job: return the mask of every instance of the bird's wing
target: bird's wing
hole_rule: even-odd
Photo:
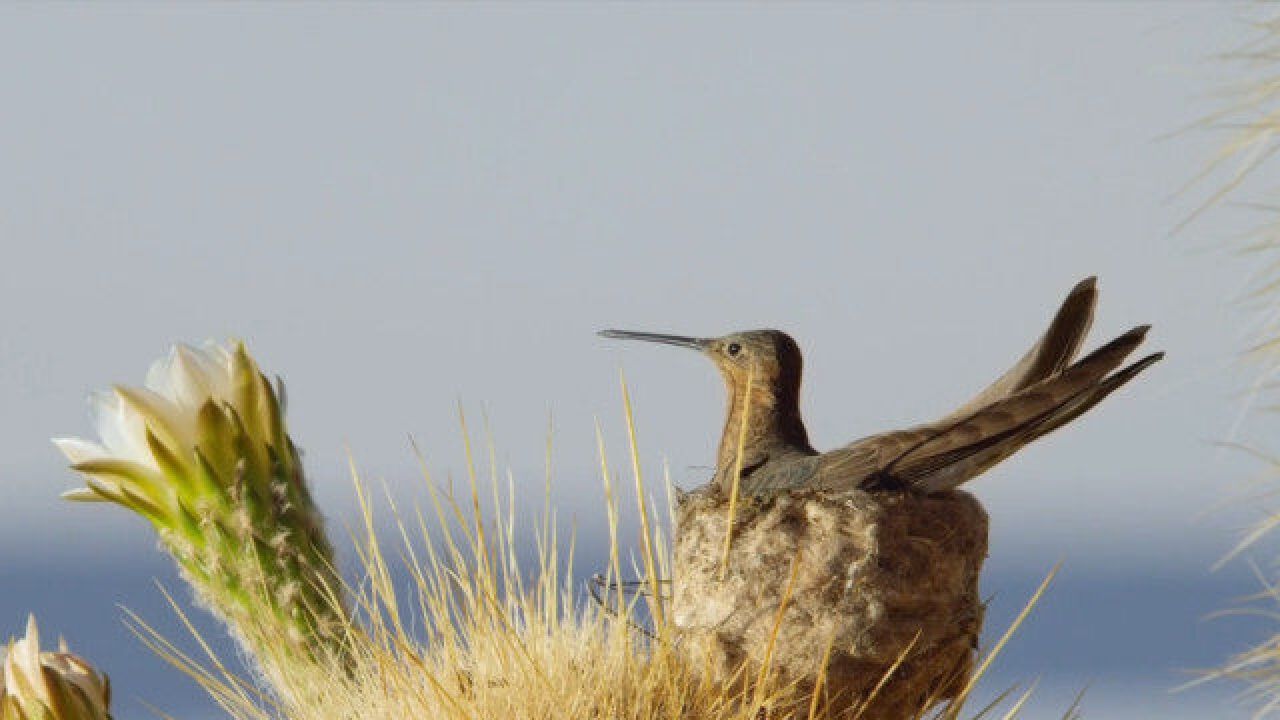
[[[819,489],[839,489],[853,487],[863,487],[895,459],[936,435],[939,429],[931,424],[869,436],[818,456],[818,468],[812,481]]]
[[[1112,374],[1144,339],[1148,328],[1142,325],[1104,345],[1058,374],[1033,384],[1012,395],[990,403],[962,418],[868,438],[820,456],[816,484],[826,488],[892,486],[932,492],[953,488],[980,474],[1033,440],[1074,419],[1163,356],[1158,352]]]
[[[1066,297],[1043,335],[1012,368],[982,391],[938,422],[944,424],[960,420],[996,401],[1013,395],[1037,383],[1061,373],[1075,358],[1092,323],[1097,298],[1096,277],[1089,277],[1076,284]]]

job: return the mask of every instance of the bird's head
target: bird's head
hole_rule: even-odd
[[[741,388],[746,386],[750,377],[752,385],[760,391],[798,393],[802,369],[802,357],[798,345],[789,335],[778,330],[762,329],[734,333],[718,337],[702,338],[632,331],[606,330],[599,332],[600,336],[609,338],[639,340],[679,346],[698,350],[713,361],[731,388]]]

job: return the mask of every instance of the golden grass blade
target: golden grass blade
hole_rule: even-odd
[[[774,618],[773,626],[768,639],[762,663],[756,681],[756,689],[760,690],[766,686],[766,681],[772,669],[773,654],[786,610],[789,604],[801,564],[801,557],[798,555],[792,560],[788,583]]]
[[[1013,720],[1017,717],[1031,697],[1038,685],[1038,679],[1025,691],[1003,716],[1002,720]]]
[[[983,707],[974,715],[969,720],[981,720],[1005,701],[1009,697],[1012,695],[1015,689],[1011,687],[1004,690],[997,694],[988,704]]]
[[[754,382],[754,371],[748,373],[743,400],[743,405],[735,458],[735,465],[731,480],[724,548],[722,553],[721,566],[721,580],[724,579],[727,569],[733,534],[733,530],[740,490],[740,478],[743,465],[743,458],[746,439],[746,433],[750,419],[750,408]]]
[[[618,617],[623,617],[625,613],[624,606],[625,602],[621,585],[622,579],[618,535],[618,505],[614,492],[611,473],[605,448],[602,429],[597,421],[595,428],[601,475],[605,497],[606,522],[609,535],[609,573],[617,587],[615,610]]]
[[[826,684],[831,656],[834,649],[834,632],[829,639],[821,661],[820,668],[810,701],[809,711],[807,716],[808,720],[817,720],[818,716],[819,704]]]
[[[861,704],[855,715],[855,719],[861,717],[871,705],[891,678],[895,675],[900,666],[907,659],[919,640],[920,635],[918,631],[911,641],[901,652],[887,671],[882,676]],[[830,647],[827,652],[830,653]]]
[[[652,600],[650,605],[659,637],[664,637],[666,630],[666,621],[664,607],[659,589],[658,569],[653,547],[654,531],[651,525],[644,487],[633,408],[625,376],[620,371],[620,382],[624,406],[639,518],[641,523],[641,539],[645,576],[651,587]]]
[[[948,720],[954,720],[979,680],[984,676],[986,672],[1005,646],[1038,603],[1061,568],[1060,560],[1050,571],[1015,619],[997,642],[984,658],[971,676],[962,690],[943,716]]]

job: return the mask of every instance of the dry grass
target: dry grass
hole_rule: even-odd
[[[651,514],[646,483],[641,475],[629,400],[625,395],[634,499],[640,516],[639,560],[629,563],[640,577],[638,592],[628,592],[624,578],[624,544],[620,539],[619,482],[601,445],[600,459],[609,532],[609,565],[598,602],[588,599],[574,579],[573,539],[560,536],[551,507],[546,507],[535,532],[536,567],[521,567],[516,529],[514,481],[508,477],[504,487],[491,463],[489,482],[480,480],[468,441],[469,480],[462,496],[440,487],[423,467],[428,508],[402,512],[388,496],[392,531],[379,531],[367,484],[352,470],[362,513],[357,549],[364,578],[349,591],[354,622],[348,629],[348,665],[301,664],[288,678],[288,688],[268,688],[238,675],[197,640],[204,656],[192,657],[133,616],[135,631],[157,652],[198,681],[232,717],[247,720],[286,718],[297,720],[436,718],[452,720],[561,718],[755,720],[767,718],[834,718],[821,691],[803,697],[773,681],[767,669],[731,690],[704,682],[705,673],[682,662],[673,648],[678,639],[661,605],[670,551],[664,532]],[[986,656],[958,700],[935,710],[929,717],[1017,717],[1031,694],[1002,693],[986,709],[965,709],[973,688],[1048,586],[1050,575],[1012,626]],[[409,579],[409,590],[397,586],[396,577]],[[481,507],[489,502],[494,510],[487,518]]]
[[[1226,203],[1254,211],[1263,219],[1237,243],[1239,252],[1255,264],[1243,302],[1256,316],[1244,356],[1262,367],[1249,392],[1249,403],[1272,413],[1280,407],[1269,397],[1275,388],[1273,379],[1280,367],[1280,201],[1274,197],[1274,190],[1262,189],[1254,195],[1253,185],[1268,180],[1272,159],[1280,149],[1280,16],[1272,3],[1258,3],[1264,18],[1251,24],[1254,37],[1239,48],[1221,56],[1240,80],[1227,88],[1222,110],[1202,119],[1195,127],[1228,134],[1226,143],[1192,183],[1214,182],[1216,188],[1184,223],[1184,227],[1208,209]],[[1269,715],[1280,706],[1280,632],[1238,655],[1203,679],[1233,678],[1248,683],[1247,697],[1257,702],[1256,718]],[[1280,525],[1280,511],[1270,511],[1243,535],[1235,547],[1220,561],[1219,566],[1255,546]],[[1261,460],[1268,478],[1280,476],[1280,460],[1262,449],[1240,447]],[[1249,600],[1280,603],[1280,589],[1259,572],[1263,590]],[[1236,612],[1277,617],[1271,610],[1248,606]],[[1266,502],[1275,491],[1271,491],[1257,501]]]

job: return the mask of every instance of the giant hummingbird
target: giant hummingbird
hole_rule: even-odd
[[[811,446],[799,407],[803,357],[796,342],[784,332],[771,329],[747,331],[709,338],[613,330],[600,331],[603,337],[650,341],[695,349],[713,360],[728,389],[728,412],[719,445],[714,483],[728,490],[737,471],[740,491],[757,495],[794,489],[938,492],[953,489],[991,468],[1024,446],[1075,419],[1163,356],[1153,353],[1121,369],[1122,363],[1142,342],[1150,326],[1138,326],[1077,360],[1076,356],[1092,322],[1097,294],[1095,277],[1079,282],[1070,292],[1043,335],[1011,369],[964,405],[935,422],[867,437],[821,454]]]

